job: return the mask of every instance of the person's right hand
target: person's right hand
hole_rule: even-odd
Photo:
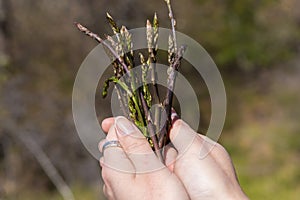
[[[223,199],[221,200],[230,199],[248,199],[246,195],[243,192],[238,182],[234,168],[230,157],[226,150],[219,144],[212,141],[205,136],[198,134],[193,130],[182,120],[178,119],[174,123],[170,132],[170,138],[176,150],[172,148],[167,150],[167,162],[174,161],[169,167],[176,175],[184,185],[189,195],[192,200],[199,199],[199,200],[210,199]]]

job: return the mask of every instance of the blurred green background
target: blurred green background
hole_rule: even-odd
[[[44,157],[40,154],[40,161],[36,158],[41,150],[47,155],[63,179],[71,188],[76,199],[103,199],[99,163],[88,153],[79,140],[73,122],[71,106],[71,96],[74,79],[81,63],[86,56],[97,44],[77,31],[73,25],[73,21],[79,21],[101,35],[111,32],[105,20],[105,12],[110,12],[119,24],[125,24],[129,29],[144,26],[147,18],[152,18],[154,11],[158,14],[161,27],[169,27],[169,23],[167,9],[163,0],[142,1],[134,0],[51,0],[0,0],[0,199],[23,199],[63,199],[43,169],[41,164]],[[251,199],[300,199],[300,109],[298,105],[300,101],[300,8],[300,0],[263,0],[259,1],[247,0],[173,0],[173,6],[177,22],[177,30],[190,36],[199,42],[210,54],[218,66],[223,77],[227,93],[228,105],[226,124],[219,142],[224,145],[231,155],[237,171],[241,185]],[[206,91],[196,88],[200,97],[201,114],[204,121],[199,129],[205,132],[210,116],[210,102]],[[99,103],[97,109],[101,119],[109,114],[107,106]],[[192,73],[186,72],[187,79],[195,79]]]

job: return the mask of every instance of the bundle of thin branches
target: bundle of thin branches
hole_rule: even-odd
[[[106,17],[110,25],[115,36],[113,37],[107,35],[105,40],[79,23],[74,23],[79,30],[102,44],[106,52],[111,58],[115,74],[104,82],[102,96],[106,97],[110,83],[114,83],[115,85],[123,114],[137,126],[148,140],[151,147],[162,162],[164,160],[162,152],[165,145],[169,143],[169,138],[168,134],[171,127],[171,112],[173,96],[173,92],[176,79],[176,72],[179,68],[182,57],[185,50],[185,46],[177,47],[176,34],[175,28],[176,22],[171,7],[170,0],[165,0],[168,8],[172,30],[169,39],[168,58],[169,66],[167,84],[167,91],[163,100],[161,102],[159,91],[156,82],[157,78],[156,71],[156,67],[158,47],[158,19],[155,13],[152,23],[148,19],[146,23],[146,34],[148,50],[147,60],[140,51],[139,55],[142,72],[142,76],[136,76],[131,69],[135,68],[137,65],[135,64],[133,46],[130,33],[125,26],[119,27],[108,12]],[[155,107],[153,116],[148,112],[153,104],[159,104],[168,116],[165,122],[161,125],[161,109]],[[147,84],[146,78],[146,74],[151,74],[151,84]],[[141,80],[142,86],[137,88],[136,84]],[[126,79],[121,78],[126,75]]]

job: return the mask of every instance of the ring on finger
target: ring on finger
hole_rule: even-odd
[[[104,151],[104,150],[108,148],[117,147],[122,148],[122,147],[119,141],[117,140],[110,140],[112,141],[107,141],[103,144],[102,151],[103,153]]]

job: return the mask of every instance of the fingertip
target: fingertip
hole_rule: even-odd
[[[114,126],[115,126],[117,130],[117,134],[122,137],[123,136],[125,136],[135,134],[140,131],[133,123],[126,118],[122,116],[119,116],[115,118],[114,122]]]
[[[152,151],[146,139],[137,127],[131,122],[127,119],[123,117],[117,117],[115,120],[115,129],[118,138],[125,151],[125,152],[130,153],[137,152],[142,153],[150,151]]]
[[[103,167],[104,163],[104,157],[100,157],[99,162],[101,167]]]
[[[165,164],[172,173],[174,170],[174,168],[177,157],[178,154],[176,149],[172,147],[167,147],[167,149],[165,151]]]
[[[178,152],[180,154],[184,153],[186,150],[190,148],[193,143],[194,145],[194,139],[196,138],[197,134],[189,125],[182,120],[181,119],[177,119],[172,126],[170,132],[170,139],[172,143]]]
[[[186,127],[188,125],[181,119],[177,119],[172,125],[172,126],[170,130],[170,140],[173,141],[178,133],[179,133],[179,129]]]
[[[123,117],[117,117],[115,121],[115,130],[120,143],[124,151],[128,158],[131,162],[134,167],[136,173],[143,173],[148,172],[159,169],[165,167],[159,160],[153,151],[149,143],[145,137],[137,127],[131,122],[127,119]]]
[[[98,150],[102,153],[104,143],[108,140],[104,139],[100,141],[98,145]]]
[[[172,124],[174,124],[179,118],[180,120],[180,118],[175,109],[172,107],[171,110],[171,116]]]
[[[112,117],[108,117],[110,118],[106,118],[102,121],[101,126],[104,132],[108,132],[110,128],[114,123],[114,118]]]
[[[103,188],[102,191],[103,189],[103,193],[107,198],[107,189],[105,184],[103,184]]]

